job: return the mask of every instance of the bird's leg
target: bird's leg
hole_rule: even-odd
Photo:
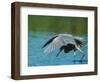
[[[85,55],[84,53],[81,58],[82,61]]]
[[[82,56],[80,60],[83,60],[85,56],[86,55],[82,52],[81,51],[82,55]]]
[[[73,63],[75,64],[76,61],[75,60],[76,52],[75,51],[77,50],[74,50],[74,58]]]
[[[56,56],[57,57],[58,57],[61,51],[61,49]]]
[[[57,58],[61,52],[63,49],[64,48],[60,48],[60,50],[56,56]]]
[[[74,50],[74,55],[75,57],[76,53]]]
[[[77,46],[76,45],[77,50],[78,50],[83,54],[80,60],[80,61],[82,65],[82,61],[85,55],[83,51]]]

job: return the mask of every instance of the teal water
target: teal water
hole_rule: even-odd
[[[81,54],[79,51],[76,51],[76,55],[74,58],[74,52],[72,51],[68,53],[61,52],[59,56],[57,58],[56,56],[59,50],[59,49],[52,52],[48,54],[45,54],[43,53],[44,49],[42,49],[42,46],[51,38],[56,34],[52,32],[29,32],[28,35],[28,66],[45,66],[60,65],[72,65],[83,64],[87,64],[88,62],[88,55],[87,51],[88,53],[87,49],[88,51],[88,46],[86,45],[82,47],[81,46],[81,50],[85,53],[84,61],[82,63],[77,61],[78,59],[79,61],[82,56],[82,52]],[[84,36],[80,36],[84,38],[85,41],[87,39],[87,36],[86,35],[82,35]],[[73,62],[73,60],[76,60],[76,62]]]

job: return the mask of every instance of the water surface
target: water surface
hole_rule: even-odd
[[[86,54],[84,58],[84,62],[80,63],[82,62],[77,62],[78,59],[79,61],[82,56],[82,55],[83,54],[78,51],[76,51],[76,55],[74,58],[74,52],[72,51],[68,53],[64,53],[63,50],[58,57],[56,57],[57,53],[58,53],[59,49],[58,50],[54,50],[54,51],[48,54],[46,54],[43,52],[44,50],[42,47],[47,41],[55,35],[55,33],[53,32],[29,32],[28,35],[28,66],[45,66],[60,65],[72,65],[83,64],[87,64],[88,62],[87,58],[88,60],[87,48],[88,46],[86,45],[82,47],[81,48],[82,51]],[[80,36],[85,39],[86,41],[87,37],[85,34],[84,36]],[[76,60],[76,62],[73,62],[73,60]]]

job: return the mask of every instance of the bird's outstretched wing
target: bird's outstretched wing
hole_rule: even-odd
[[[46,48],[44,49],[44,53],[49,53],[56,49],[58,49],[62,47],[62,46],[66,46],[67,44],[71,44],[76,45],[76,44],[81,42],[77,41],[76,43],[75,39],[79,39],[81,39],[77,37],[77,38],[74,37],[74,36],[67,34],[60,34],[52,38],[45,44],[44,45],[42,48]]]
[[[53,41],[52,39],[50,40],[42,47],[45,47],[44,53],[49,53],[56,49],[58,49],[62,47],[62,46],[66,44],[64,43],[63,39],[61,39],[58,37],[54,38]],[[50,41],[52,40],[52,42]],[[48,44],[48,45],[47,46],[47,44]]]
[[[46,46],[52,42],[57,36],[56,36],[52,38],[48,41],[47,40],[47,44],[46,42],[42,48],[46,47]]]

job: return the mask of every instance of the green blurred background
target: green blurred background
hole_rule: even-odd
[[[28,15],[28,31],[31,32],[29,31],[34,32],[53,32],[58,34],[59,33],[69,33],[75,35],[80,35],[78,36],[82,35],[87,34],[87,26],[88,22],[87,18],[83,17],[66,17],[62,16],[64,17],[58,16],[46,16],[32,15]]]

